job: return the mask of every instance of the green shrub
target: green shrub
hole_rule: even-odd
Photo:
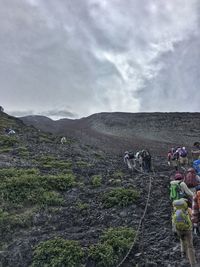
[[[11,233],[19,228],[23,228],[31,226],[33,214],[33,212],[29,211],[19,214],[10,214],[7,212],[0,210],[0,235],[3,239],[7,233]]]
[[[106,243],[112,246],[112,247],[117,254],[120,255],[124,254],[129,249],[132,242],[133,242],[135,235],[135,231],[131,228],[123,227],[120,227],[116,228],[110,228],[105,231],[101,237],[101,242]]]
[[[135,231],[131,228],[121,227],[117,227],[119,228],[110,228],[106,230],[100,238],[100,243],[94,246],[91,246],[89,250],[89,255],[88,253],[89,258],[93,260],[96,264],[95,266],[103,267],[107,267],[116,266],[117,264],[129,249],[134,239],[135,235]]]
[[[1,178],[18,177],[28,175],[39,175],[39,173],[40,173],[38,169],[33,168],[29,169],[24,169],[8,168],[3,168],[5,169],[0,169],[0,178]]]
[[[117,263],[118,259],[117,255],[115,255],[113,248],[108,244],[104,243],[102,244],[100,243],[95,246],[91,246],[89,250],[89,258],[93,260],[97,264],[94,266],[101,267],[110,267]]]
[[[83,168],[87,168],[88,166],[88,168],[92,166],[92,164],[82,161],[77,161],[76,163],[78,167]]]
[[[60,195],[59,193],[52,191],[46,191],[44,192],[38,197],[37,202],[38,203],[42,205],[56,206],[57,205],[63,205],[64,201],[64,200]]]
[[[20,157],[25,158],[27,158],[29,156],[29,152],[27,148],[23,146],[19,147],[18,147],[16,151]]]
[[[60,160],[52,156],[45,156],[45,155],[39,158],[39,160],[40,166],[48,169],[54,168],[57,169],[68,169],[72,167],[72,161],[70,160]]]
[[[134,189],[116,188],[114,189],[113,189],[109,192],[105,193],[103,197],[103,203],[106,208],[109,208],[114,206],[118,206],[125,207],[135,202],[139,196],[139,193]]]
[[[14,146],[14,145],[19,143],[19,140],[15,137],[17,136],[1,136],[0,145],[4,147],[10,147]]]
[[[124,173],[120,171],[116,171],[115,174],[114,172],[112,176],[115,178],[123,178],[124,177]]]
[[[80,211],[86,211],[89,207],[90,206],[86,203],[81,202],[77,202],[76,205],[77,209]]]
[[[100,175],[96,175],[92,176],[92,178],[91,183],[93,187],[97,187],[101,186],[102,180],[102,176]]]
[[[54,205],[63,203],[62,197],[59,196],[59,193],[54,192],[54,190],[62,191],[66,190],[71,187],[75,184],[75,179],[73,175],[69,174],[54,176],[38,176],[34,174],[34,173],[38,171],[34,169],[25,171],[25,175],[18,176],[21,171],[16,173],[16,177],[13,177],[13,169],[11,172],[7,172],[6,175],[11,175],[4,180],[0,184],[0,196],[2,203],[19,204],[27,205],[32,204],[39,204]],[[28,171],[30,174],[28,176]]]
[[[63,238],[57,238],[55,239],[42,242],[35,248],[34,253],[32,267],[39,267],[43,266],[48,267],[59,267],[63,266],[68,267],[80,267],[81,265],[81,261],[84,254],[82,249],[79,244],[75,241],[71,241],[62,239]]]

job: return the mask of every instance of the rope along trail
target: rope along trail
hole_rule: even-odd
[[[134,169],[141,173],[146,175],[149,176],[149,181],[148,192],[147,199],[144,211],[139,223],[137,229],[135,236],[135,237],[131,246],[127,253],[121,261],[116,267],[118,267],[122,266],[122,265],[125,261],[129,255],[133,248],[136,242],[139,235],[140,229],[141,227],[146,214],[150,198],[152,185],[152,181],[155,176],[155,173],[153,169],[153,175],[145,173],[144,172],[139,170],[135,167],[134,168]]]

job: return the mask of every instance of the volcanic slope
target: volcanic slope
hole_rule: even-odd
[[[112,235],[112,231],[121,227],[117,235],[122,237],[128,226],[136,231],[146,205],[149,188],[150,176],[135,171],[131,174],[123,163],[123,155],[115,154],[104,150],[96,144],[86,145],[78,140],[68,137],[65,145],[60,145],[60,138],[46,133],[40,132],[32,127],[27,127],[18,120],[0,112],[1,129],[0,142],[0,178],[1,182],[0,189],[1,202],[0,213],[0,262],[2,267],[52,266],[53,259],[55,266],[85,266],[90,267],[98,266],[102,267],[115,266],[121,261],[132,244],[134,238],[128,231],[130,238],[128,244],[121,238],[117,239],[113,237],[106,241],[102,238],[102,234],[106,231]],[[121,266],[131,267],[136,266],[189,266],[187,260],[180,257],[179,243],[171,231],[171,204],[169,200],[169,176],[171,172],[166,164],[165,159],[158,155],[153,155],[153,163],[155,171],[151,177],[152,184],[149,201],[141,230],[130,254]],[[69,258],[68,250],[72,249],[72,244],[61,251],[56,246],[63,240],[78,241],[83,252],[75,254],[80,249],[75,247],[73,259]],[[15,136],[6,136],[3,131],[3,127],[12,127],[16,132]],[[48,253],[51,245],[44,246],[46,240],[51,241],[58,237],[62,238],[53,243],[54,249]],[[200,261],[200,253],[199,238],[195,237],[195,246],[198,258]],[[68,260],[65,265],[61,264],[62,256]],[[72,261],[77,260],[76,265]],[[39,249],[35,250],[39,244]]]

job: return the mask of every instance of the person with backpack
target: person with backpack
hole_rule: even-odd
[[[170,166],[174,167],[176,171],[178,170],[179,162],[179,154],[177,150],[177,148],[171,148],[168,152],[167,159],[169,167]]]
[[[191,267],[197,267],[197,261],[195,255],[195,251],[193,245],[192,224],[192,223],[188,209],[187,199],[186,201],[184,198],[180,198],[182,199],[172,201],[174,202],[173,203],[172,224],[176,232],[180,239],[181,251],[181,257],[182,257],[186,256],[189,260],[190,264]]]
[[[188,166],[189,161],[188,160],[188,156],[187,158],[188,153],[185,147],[181,147],[177,149],[178,155],[179,153],[179,158],[178,158],[180,166]]]
[[[143,171],[142,168],[142,156],[141,158],[142,151],[137,151],[135,155],[135,165],[137,169],[138,167],[141,172]]]
[[[186,172],[185,176],[184,181],[188,187],[192,192],[195,192],[195,187],[200,184],[200,178],[196,173],[195,169],[191,167],[186,171]]]
[[[133,169],[135,166],[135,157],[134,152],[125,151],[124,156],[124,163],[127,164],[128,168],[132,170],[133,170]]]
[[[193,161],[193,167],[198,175],[200,175],[200,159],[196,159],[198,160]]]
[[[200,185],[197,185],[195,189],[195,193],[193,198],[192,207],[192,218],[191,218],[192,220],[194,233],[197,234],[197,230],[198,230],[198,233],[199,232],[198,228],[199,230],[200,216]]]
[[[178,172],[176,172],[174,176],[172,181],[170,183],[170,198],[172,202],[175,200],[179,200],[180,198],[184,198],[188,199],[189,203],[192,203],[192,200],[194,193],[189,189],[184,181],[184,175],[182,173]]]
[[[66,143],[67,142],[66,137],[62,137],[61,139],[61,143],[62,145]]]
[[[145,172],[150,172],[151,170],[151,155],[149,151],[147,150],[143,150],[141,151],[142,167],[142,171]]]
[[[193,162],[194,160],[198,160],[200,156],[200,142],[194,142],[194,143],[191,151],[192,157]]]

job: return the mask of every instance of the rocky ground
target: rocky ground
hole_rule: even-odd
[[[17,207],[15,214],[29,210],[33,210],[29,224],[14,224],[5,232],[1,231],[0,266],[5,267],[27,267],[31,265],[33,258],[33,249],[40,242],[57,237],[61,237],[68,240],[77,240],[85,250],[92,244],[96,244],[103,230],[112,227],[124,226],[137,229],[146,204],[149,186],[150,176],[135,171],[130,172],[123,163],[123,155],[119,153],[112,154],[110,150],[107,151],[98,145],[98,143],[87,145],[75,139],[68,139],[67,144],[61,145],[57,137],[39,132],[34,127],[20,132],[20,126],[16,136],[20,143],[15,143],[6,151],[1,142],[0,166],[2,170],[13,168],[26,170],[33,168],[38,169],[43,175],[54,175],[59,174],[61,167],[64,174],[71,170],[76,178],[76,185],[61,192],[64,201],[61,205],[31,206]],[[157,153],[153,152],[153,164],[155,172],[151,173],[152,185],[148,207],[138,238],[130,254],[121,266],[126,267],[158,266],[171,267],[180,266],[185,267],[189,266],[188,261],[180,258],[179,240],[171,233],[171,204],[169,200],[169,176],[172,172],[166,164],[165,158]],[[103,203],[104,194],[115,188],[136,188],[141,194],[136,201],[125,207],[115,206],[106,209]],[[200,263],[200,237],[195,237],[194,242],[197,256]],[[45,157],[51,157],[60,164],[56,166],[40,160]],[[89,267],[99,266],[89,259],[85,258],[82,265]],[[101,181],[96,184],[92,180],[95,175],[101,175]],[[22,145],[26,148],[20,153],[19,149]],[[1,139],[5,137],[2,131]],[[0,208],[4,208],[3,203]]]

